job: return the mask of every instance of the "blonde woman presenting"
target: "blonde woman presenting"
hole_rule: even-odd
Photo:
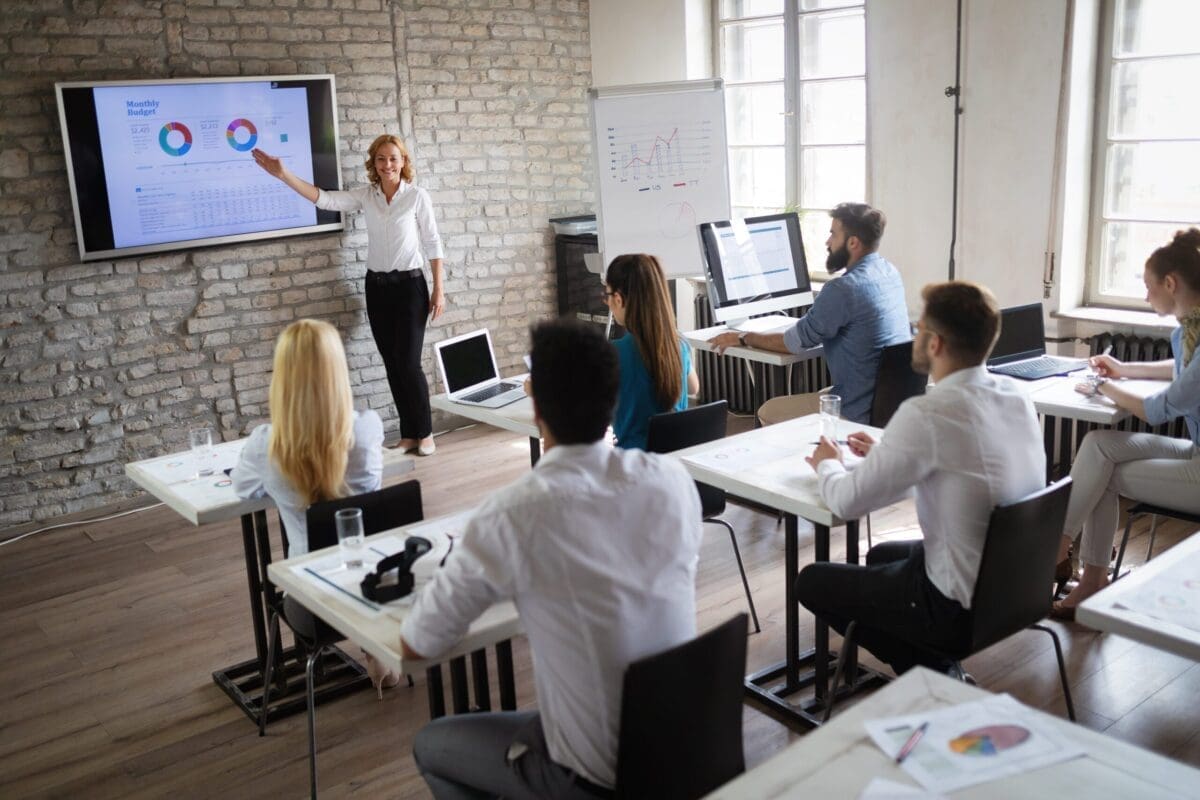
[[[362,210],[366,221],[368,254],[365,288],[367,312],[372,333],[382,359],[399,418],[401,438],[396,447],[428,456],[434,453],[428,383],[420,363],[427,320],[437,319],[445,309],[442,262],[444,254],[428,192],[413,184],[414,169],[407,150],[399,137],[386,133],[376,138],[369,148],[366,164],[369,185],[346,191],[326,191],[294,175],[281,160],[258,149],[252,150],[256,164],[320,208],[348,213]],[[429,258],[433,292],[428,287],[421,265]]]

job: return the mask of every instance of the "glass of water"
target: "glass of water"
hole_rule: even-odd
[[[364,533],[362,511],[358,508],[347,508],[335,511],[335,522],[340,552],[344,567],[348,569],[354,569],[361,568],[363,563]]]
[[[838,422],[840,418],[842,398],[838,395],[824,394],[819,397],[819,407],[821,428],[820,432],[822,436],[835,443],[838,441]]]
[[[189,442],[192,455],[197,465],[197,477],[202,477],[212,475],[214,471],[214,454],[211,428],[204,427],[189,429]]]

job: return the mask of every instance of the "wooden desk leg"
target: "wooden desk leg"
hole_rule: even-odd
[[[541,451],[541,440],[537,437],[529,437],[531,467],[536,465],[540,459]]]
[[[450,660],[450,676],[453,713],[458,714],[469,712],[468,684],[465,657],[460,657]]]
[[[508,711],[517,709],[511,640],[505,640],[496,644],[495,648],[501,709]]]
[[[786,662],[785,685],[788,692],[792,691],[800,685],[799,620],[798,600],[796,596],[795,585],[798,572],[798,520],[795,514],[785,514],[785,630]]]
[[[814,696],[819,701],[824,701],[828,692],[829,642],[829,625],[817,616],[814,627]],[[814,549],[814,563],[820,563],[830,561],[830,530],[827,525],[814,525],[815,532]],[[792,606],[798,606],[798,602],[794,601]]]
[[[473,688],[476,711],[490,711],[491,709],[486,650],[481,649],[471,653],[471,670],[473,682]]]
[[[434,666],[426,669],[427,689],[430,718],[435,719],[445,715],[445,707],[441,666]]]

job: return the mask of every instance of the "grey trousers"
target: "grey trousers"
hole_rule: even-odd
[[[512,800],[530,800],[541,798],[587,799],[612,796],[611,791],[590,783],[569,769],[553,762],[549,756],[540,716],[536,711],[462,714],[435,719],[418,732],[413,745],[414,760],[437,800],[450,800],[503,797]]]

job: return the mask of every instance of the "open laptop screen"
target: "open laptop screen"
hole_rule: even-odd
[[[493,359],[486,331],[479,331],[477,334],[439,348],[448,393],[452,394],[497,377]]]
[[[1041,303],[1001,309],[1001,331],[997,341],[987,362],[988,366],[996,366],[1019,360],[1045,355],[1044,328]]]

